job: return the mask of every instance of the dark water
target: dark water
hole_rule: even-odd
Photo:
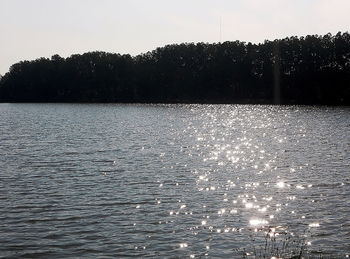
[[[160,258],[240,258],[243,250],[251,251],[259,245],[261,235],[268,229],[275,228],[306,242],[310,255],[320,252],[324,255],[343,258],[350,254],[350,108],[289,107],[210,105],[106,105],[40,104],[0,104],[0,258],[123,258],[127,257]]]

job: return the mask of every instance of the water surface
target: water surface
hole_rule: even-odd
[[[259,244],[259,238],[267,229],[276,228],[305,241],[310,254],[322,253],[342,258],[350,253],[350,108],[282,106],[220,105],[158,105],[74,104],[0,104],[0,257],[7,258],[27,257],[44,258],[122,258],[126,257],[163,258],[239,258],[243,250],[250,251]]]

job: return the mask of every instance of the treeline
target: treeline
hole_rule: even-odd
[[[205,43],[170,45],[136,56],[124,55],[101,52],[91,52],[66,58],[55,55],[50,59],[42,58],[32,61],[25,61],[14,64],[0,80],[0,101],[5,102],[123,102],[200,103],[262,103],[350,105],[350,33],[339,33],[335,35],[328,34],[321,36],[315,35],[303,37],[293,37],[256,44],[237,41],[212,44]]]

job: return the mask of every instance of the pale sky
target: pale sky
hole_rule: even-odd
[[[262,42],[266,39],[272,40],[289,36],[304,36],[308,34],[323,34],[350,31],[350,0],[18,0],[0,0],[0,75],[6,73],[12,64],[22,60],[30,60],[42,57],[50,57],[54,54],[58,54],[64,57],[79,53],[98,50],[117,53],[128,53],[134,55],[152,50],[167,44],[187,42],[213,42],[238,40],[249,42]]]

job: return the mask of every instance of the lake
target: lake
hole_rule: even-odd
[[[266,235],[271,234],[279,240],[293,240],[291,247],[305,244],[309,256],[345,257],[350,255],[350,108],[294,106],[211,105],[82,104],[0,104],[0,258],[125,258],[129,257],[160,258],[241,258],[244,254],[253,256],[263,249]]]

